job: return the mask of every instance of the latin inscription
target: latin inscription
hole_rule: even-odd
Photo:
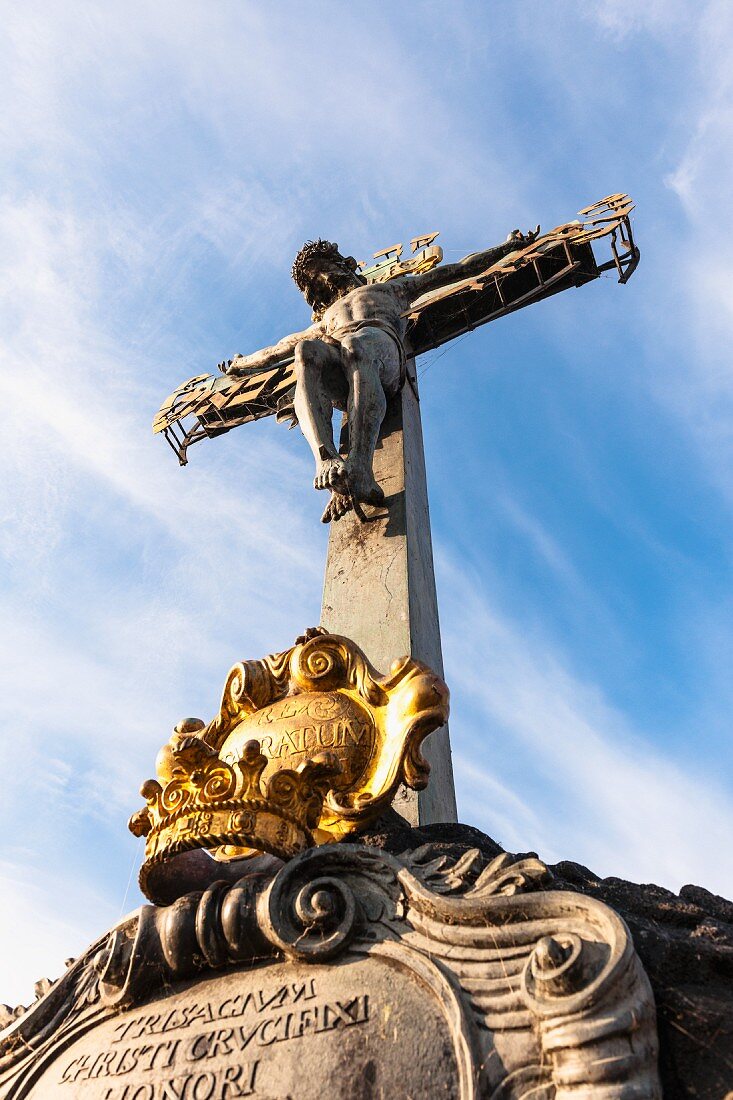
[[[207,1000],[162,1012],[137,1015],[117,1023],[109,1049],[71,1059],[63,1068],[59,1083],[70,1086],[69,1095],[76,1096],[76,1086],[93,1080],[101,1085],[100,1100],[214,1100],[261,1095],[261,1088],[267,1089],[267,1067],[262,1058],[267,1049],[315,1035],[329,1033],[368,1022],[370,1011],[368,994],[326,999],[318,995],[314,978],[267,989],[237,993],[218,1002]]]
[[[375,731],[371,718],[350,698],[334,694],[308,694],[280,701],[264,708],[242,722],[227,740],[221,754],[226,762],[233,764],[240,758],[243,741],[256,736],[265,757],[281,766],[289,766],[292,759],[326,750],[336,751],[343,763],[348,763],[348,775],[342,776],[342,783],[352,783],[363,773],[373,750]]]
[[[369,723],[350,717],[331,722],[326,722],[305,726],[295,729],[283,729],[273,736],[266,734],[260,738],[261,751],[271,759],[279,759],[297,754],[308,753],[322,749],[344,748],[350,745],[360,746],[370,731]]]
[[[231,1098],[255,1096],[255,1080],[258,1067],[256,1063],[251,1066],[229,1066],[221,1071],[205,1071],[199,1074],[183,1074],[168,1080],[139,1084],[112,1086],[103,1094],[103,1100],[233,1100]]]
[[[414,972],[406,959],[347,953],[327,963],[265,960],[257,964],[224,969],[157,988],[148,1004],[118,1011],[95,1004],[69,1034],[63,1024],[57,1039],[46,1045],[31,1078],[20,1086],[25,1100],[323,1100],[324,1096],[367,1096],[404,1100],[425,1096],[457,1097],[461,1092],[452,1023],[440,1001]]]
[[[209,1024],[232,1018],[241,1017],[250,1012],[260,1013],[314,1000],[317,996],[314,979],[281,985],[271,990],[254,990],[228,997],[217,1004],[206,1001],[190,1004],[170,1011],[137,1016],[115,1027],[115,1043],[189,1027],[193,1024]]]

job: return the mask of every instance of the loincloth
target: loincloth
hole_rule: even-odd
[[[397,329],[388,322],[377,319],[350,322],[341,326],[334,332],[324,331],[322,338],[326,343],[339,347],[339,341],[344,337],[372,328],[382,331],[391,338],[397,349],[399,360],[399,376],[397,392],[402,389],[406,380],[406,356],[402,337]],[[298,424],[298,419],[294,409],[293,398],[294,388],[287,390],[278,401],[276,415],[277,422],[288,422],[291,428]]]
[[[338,327],[336,331],[326,332],[326,336],[337,344],[346,336],[356,334],[366,329],[373,328],[383,332],[391,338],[398,350],[400,372],[399,381],[400,389],[404,383],[406,372],[406,356],[402,337],[397,329],[388,322],[380,319],[366,319],[347,323]]]

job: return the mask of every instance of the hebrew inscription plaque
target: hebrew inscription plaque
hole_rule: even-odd
[[[221,756],[227,763],[234,764],[241,756],[244,744],[253,737],[257,738],[262,752],[270,761],[292,767],[324,750],[333,751],[342,767],[337,782],[345,789],[359,783],[373,754],[376,732],[374,722],[366,709],[347,696],[326,692],[320,693],[306,693],[274,703],[242,721],[229,736]],[[264,773],[266,778],[274,768],[267,767]]]

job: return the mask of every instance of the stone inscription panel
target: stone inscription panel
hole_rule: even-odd
[[[244,1096],[260,1100],[321,1100],[322,1096],[403,1100],[423,1095],[453,1097],[458,1095],[455,1058],[448,1026],[433,996],[410,972],[380,960],[352,957],[326,967],[281,963],[224,974],[173,988],[167,996],[107,1019],[58,1056],[27,1095],[35,1100],[228,1100]]]

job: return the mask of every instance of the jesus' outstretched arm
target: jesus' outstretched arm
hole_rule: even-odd
[[[477,275],[511,252],[531,244],[537,237],[540,227],[537,225],[536,229],[525,234],[515,229],[502,244],[467,256],[458,262],[437,267],[426,273],[409,279],[410,296],[413,300],[422,295],[437,288]]]
[[[318,321],[304,331],[286,336],[273,346],[265,348],[246,356],[237,355],[233,359],[218,365],[223,373],[236,376],[248,374],[252,371],[260,371],[274,365],[287,356],[293,354],[298,344],[304,340],[317,338],[323,335],[323,325]]]

